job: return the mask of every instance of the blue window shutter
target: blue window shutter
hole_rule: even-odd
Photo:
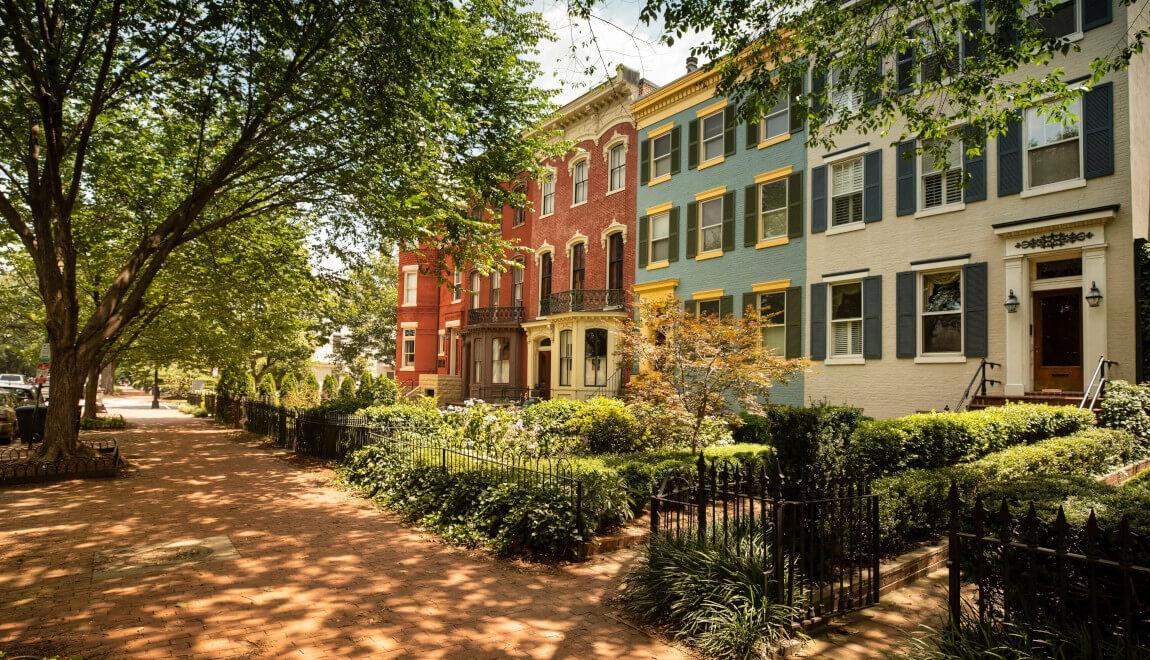
[[[973,129],[967,129],[963,135],[965,186],[963,193],[963,202],[968,203],[985,200],[987,195],[986,184],[986,144],[985,135]],[[978,156],[971,156],[966,151],[966,147],[974,146],[975,142],[981,148]]]
[[[668,252],[668,262],[673,263],[678,261],[679,255],[679,240],[680,206],[673,206],[669,213]]]
[[[912,271],[905,271],[896,273],[896,357],[901,358],[915,358],[917,353],[917,345],[916,328],[917,324],[916,287],[916,273]]]
[[[900,216],[913,215],[917,209],[915,176],[916,172],[916,140],[909,140],[896,144],[896,214]]]
[[[802,237],[805,221],[803,210],[804,205],[803,176],[803,172],[799,171],[791,174],[788,178],[788,238]]]
[[[1113,0],[1083,0],[1082,5],[1082,11],[1083,27],[1084,31],[1088,31],[1104,25],[1109,24],[1112,20],[1112,4]]]
[[[672,175],[678,174],[681,170],[681,145],[682,139],[681,130],[681,126],[676,126],[672,129],[671,136],[671,166],[670,170]]]
[[[1104,83],[1087,92],[1084,96],[1083,111],[1084,150],[1085,154],[1084,175],[1088,179],[1114,174],[1113,88],[1112,83]]]
[[[1022,128],[1020,120],[1014,119],[1007,122],[1007,128],[1005,133],[999,135],[997,139],[998,165],[998,196],[1007,196],[1020,193],[1023,185],[1022,176]]]
[[[819,166],[811,169],[811,233],[825,232],[827,227],[827,177],[826,166]]]
[[[643,268],[648,265],[649,255],[649,216],[644,215],[638,219],[638,234],[637,257],[638,267]]]
[[[988,356],[988,299],[987,262],[981,262],[964,265],[963,299],[964,315],[964,354],[968,357],[978,357],[983,358]]]
[[[863,302],[863,357],[869,359],[879,359],[882,355],[882,302],[881,275],[865,277],[862,282]]]
[[[696,169],[699,158],[699,128],[700,120],[697,119],[688,121],[688,170]]]
[[[882,149],[867,152],[864,159],[864,189],[863,218],[866,223],[881,221],[882,217]]]
[[[824,282],[810,285],[810,359],[815,360],[826,360],[827,318],[827,286]]]

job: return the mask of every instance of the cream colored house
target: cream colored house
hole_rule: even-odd
[[[1145,103],[1150,85],[1145,61],[1086,92],[1074,110],[1079,120],[1068,126],[1055,125],[1033,110],[1003,136],[987,141],[981,158],[970,158],[957,148],[944,171],[922,157],[902,158],[915,146],[875,135],[843,134],[834,149],[808,149],[810,229],[807,245],[807,344],[813,365],[806,379],[807,399],[861,405],[868,415],[885,417],[956,406],[984,360],[999,366],[988,369],[989,393],[1007,397],[1059,393],[1069,401],[1088,387],[1100,359],[1116,361],[1110,376],[1133,380],[1136,375],[1134,241],[1147,235],[1148,210],[1147,123]],[[1092,58],[1103,57],[1121,40],[1142,2],[1130,8],[1114,2],[1109,20],[1101,20],[1094,0],[1075,0],[1072,38],[1082,50],[1057,61],[1069,80],[1086,78]],[[849,104],[863,101],[830,89],[831,102]],[[964,173],[971,178],[965,188],[957,182]]]

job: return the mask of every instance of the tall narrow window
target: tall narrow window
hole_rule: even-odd
[[[921,350],[923,354],[951,353],[956,354],[962,352],[962,301],[961,270],[922,274],[922,345]]]
[[[442,357],[445,353],[445,332],[441,329],[437,334],[437,355]]]
[[[702,252],[722,251],[723,235],[723,197],[718,197],[698,203],[698,212],[700,217],[699,226],[699,244]]]
[[[472,272],[470,278],[470,288],[469,292],[470,306],[471,309],[477,309],[480,305],[480,290],[481,282],[479,272]]]
[[[770,349],[777,355],[781,356],[785,355],[786,343],[786,328],[785,309],[786,295],[785,291],[763,293],[759,295],[759,311],[767,326],[763,330],[763,343],[766,348]]]
[[[1081,129],[1080,120],[1072,120],[1064,123],[1053,117],[1044,116],[1041,108],[1031,108],[1026,111],[1025,145],[1029,187],[1036,187],[1082,177],[1081,145]],[[1082,117],[1081,97],[1069,104],[1067,109],[1070,116]]]
[[[415,361],[415,352],[416,330],[408,328],[403,330],[403,343],[402,366],[409,368],[414,367]]]
[[[832,344],[832,356],[861,356],[863,343],[862,296],[862,286],[860,282],[855,282],[831,286],[831,318],[833,339]]]
[[[611,148],[609,152],[608,163],[609,167],[608,188],[608,192],[613,192],[624,188],[625,184],[626,167],[625,154],[625,146],[620,144]]]
[[[765,240],[779,238],[787,235],[788,225],[788,211],[787,178],[760,184],[760,209],[758,239]]]
[[[501,300],[501,272],[497,271],[493,271],[490,277],[490,296],[489,307],[496,307],[500,306]]]
[[[585,257],[586,247],[584,243],[578,243],[572,247],[571,274],[571,288],[574,290],[583,290],[585,281]]]
[[[417,302],[418,272],[414,270],[409,270],[404,272],[404,292],[403,297],[404,301],[404,305],[415,305]]]
[[[599,328],[585,330],[585,350],[584,387],[605,387],[607,378],[607,330]]]
[[[832,67],[828,75],[829,97],[830,103],[836,116],[841,117],[849,116],[858,110],[861,103],[861,94],[854,83],[850,79],[849,72],[841,68]]]
[[[671,171],[671,134],[667,133],[651,140],[651,149],[652,155],[651,166],[652,170],[651,174],[651,178],[657,178],[665,175],[669,175]]]
[[[479,339],[475,339],[472,343],[472,381],[475,383],[481,383],[482,363],[482,348],[483,342]]]
[[[540,278],[540,296],[541,300],[548,298],[551,294],[552,288],[551,284],[552,274],[552,256],[549,252],[541,257]]]
[[[768,111],[762,122],[761,135],[761,140],[766,140],[790,133],[790,100],[784,92],[773,106]]]
[[[454,271],[453,275],[452,294],[452,302],[459,302],[462,297],[462,275],[461,270],[457,267]]]
[[[950,144],[944,161],[940,162],[928,145],[921,157],[923,209],[928,209],[960,203],[962,199],[962,143],[956,140]]]
[[[523,289],[525,266],[524,260],[517,260],[519,267],[513,268],[513,306],[518,307],[522,307],[523,303]]]
[[[661,213],[650,217],[650,261],[654,263],[665,261],[669,258],[669,249],[670,245],[669,230],[669,213]]]
[[[516,204],[513,208],[513,226],[516,227],[524,225],[526,216],[525,199],[524,202]],[[526,190],[524,186],[520,185],[516,187],[515,192],[518,195],[526,196]]]
[[[588,175],[589,159],[586,158],[576,163],[573,168],[572,178],[573,184],[573,204],[577,205],[587,201],[588,183]]]
[[[863,221],[863,159],[860,157],[846,161],[832,164],[831,184],[832,226],[839,226]]]
[[[573,353],[572,330],[561,330],[559,338],[560,349],[559,370],[559,386],[570,386],[573,366]]]
[[[543,216],[551,215],[554,211],[555,179],[554,175],[547,175],[543,180],[541,186],[542,195],[541,214]]]
[[[509,340],[505,338],[492,338],[492,375],[491,382],[494,384],[505,384],[509,383],[510,373],[510,351]]]
[[[724,111],[719,111],[705,117],[700,121],[702,137],[700,147],[701,151],[700,162],[705,162],[722,156],[724,152]]]
[[[616,232],[609,237],[608,242],[608,289],[615,290],[619,290],[623,288],[624,263],[624,242],[622,232]]]

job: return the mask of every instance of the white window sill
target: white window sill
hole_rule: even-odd
[[[1061,182],[1049,184],[1024,190],[1020,194],[1020,198],[1024,199],[1054,193],[1082,188],[1087,185],[1085,178],[1080,178]]]
[[[412,302],[406,302],[401,305],[401,307],[416,307],[418,303]]]
[[[866,222],[858,221],[842,225],[829,227],[824,233],[827,235],[833,235],[847,233],[862,230],[866,228]]]
[[[570,207],[568,208],[575,208],[586,204],[588,200],[584,200],[584,201],[572,203]]]
[[[865,358],[861,356],[833,356],[825,359],[823,363],[827,366],[863,365],[865,364]]]
[[[959,202],[921,210],[915,213],[914,217],[918,219],[948,214],[965,210],[965,203]]]
[[[413,366],[404,366],[399,369],[402,371],[415,371],[415,367]]]
[[[624,184],[624,186],[614,190],[610,190],[605,193],[605,196],[609,196],[626,190],[626,186]]]
[[[966,356],[960,355],[939,355],[935,356],[920,356],[914,358],[914,364],[958,364],[967,362]]]
[[[550,217],[554,215],[554,211],[551,212],[546,214],[541,214],[538,219],[542,219]]]

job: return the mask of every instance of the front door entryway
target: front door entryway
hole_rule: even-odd
[[[1034,391],[1046,390],[1081,391],[1083,386],[1082,349],[1082,293],[1080,288],[1034,291],[1033,345],[1034,355]]]
[[[543,399],[549,398],[551,374],[550,361],[551,354],[550,350],[540,350],[538,356],[537,375],[538,373],[537,397]]]

